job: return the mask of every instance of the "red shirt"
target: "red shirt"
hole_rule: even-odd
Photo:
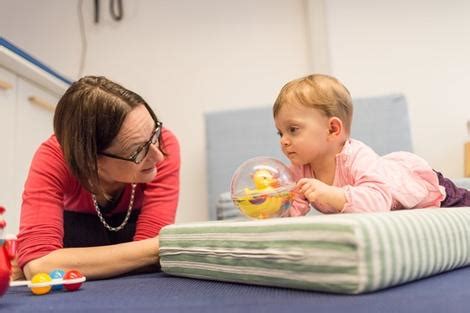
[[[91,193],[84,189],[70,171],[64,159],[63,152],[54,134],[48,140],[43,143],[35,153],[25,185],[17,245],[17,253],[18,263],[21,268],[30,261],[41,257],[63,247],[63,218],[64,210],[97,215],[92,200]],[[140,208],[134,240],[140,240],[153,237],[159,234],[161,228],[166,225],[174,223],[179,192],[180,151],[177,139],[169,130],[163,129],[162,135],[167,155],[165,159],[157,164],[157,175],[152,182],[144,184],[137,184],[134,201],[133,209]],[[125,189],[118,204],[110,213],[127,212],[130,199],[131,185],[129,184]]]

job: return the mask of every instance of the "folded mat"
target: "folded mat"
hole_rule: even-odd
[[[160,254],[162,270],[169,274],[197,278],[339,293],[355,294],[374,291],[461,267],[470,264],[470,208],[442,208],[405,210],[383,213],[366,213],[326,215],[253,221],[216,221],[165,226],[160,233]]]

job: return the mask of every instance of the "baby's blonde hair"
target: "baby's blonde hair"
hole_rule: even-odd
[[[333,77],[326,75],[318,74],[314,74],[297,79],[289,82],[283,86],[273,106],[273,114],[275,118],[283,105],[291,103],[298,103],[304,106],[317,109],[324,113],[328,117],[338,117],[343,123],[348,134],[350,133],[353,110],[353,106],[351,96],[348,90],[340,81]]]

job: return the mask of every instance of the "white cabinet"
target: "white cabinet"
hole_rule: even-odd
[[[0,153],[0,172],[2,176],[0,180],[0,203],[6,208],[5,219],[7,223],[6,232],[15,234],[18,230],[21,202],[21,197],[32,158],[38,146],[53,133],[53,110],[58,100],[59,96],[50,92],[31,82],[4,69],[0,68],[0,85],[3,81],[8,88],[0,89],[0,103],[1,115],[0,132],[3,153]]]
[[[7,222],[7,228],[6,233],[10,232],[15,229],[17,222],[10,222],[17,219],[18,214],[14,208],[14,194],[12,184],[14,177],[15,151],[14,152],[15,140],[16,92],[16,76],[13,74],[1,68],[0,69],[0,148],[0,205],[4,206],[7,210],[4,217]]]
[[[4,233],[16,234],[18,231],[23,189],[33,155],[41,143],[47,139],[53,132],[53,112],[58,100],[68,86],[67,82],[61,81],[55,73],[26,54],[0,37],[0,159],[0,205],[5,207],[6,211],[3,217],[8,224]]]
[[[39,145],[49,137],[53,132],[53,110],[58,100],[58,96],[50,93],[31,83],[23,79],[19,78],[17,88],[17,98],[16,103],[17,107],[16,118],[15,155],[16,166],[18,167],[15,177],[16,179],[15,184],[16,194],[21,194],[22,192],[32,158]],[[16,207],[19,207],[20,203],[19,201]]]

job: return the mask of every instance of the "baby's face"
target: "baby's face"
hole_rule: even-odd
[[[280,142],[282,151],[290,160],[294,165],[301,165],[310,164],[314,162],[323,162],[332,144],[328,139],[329,135],[329,118],[320,111],[316,109],[307,107],[303,105],[295,103],[283,104],[275,119],[275,124],[280,136]]]

